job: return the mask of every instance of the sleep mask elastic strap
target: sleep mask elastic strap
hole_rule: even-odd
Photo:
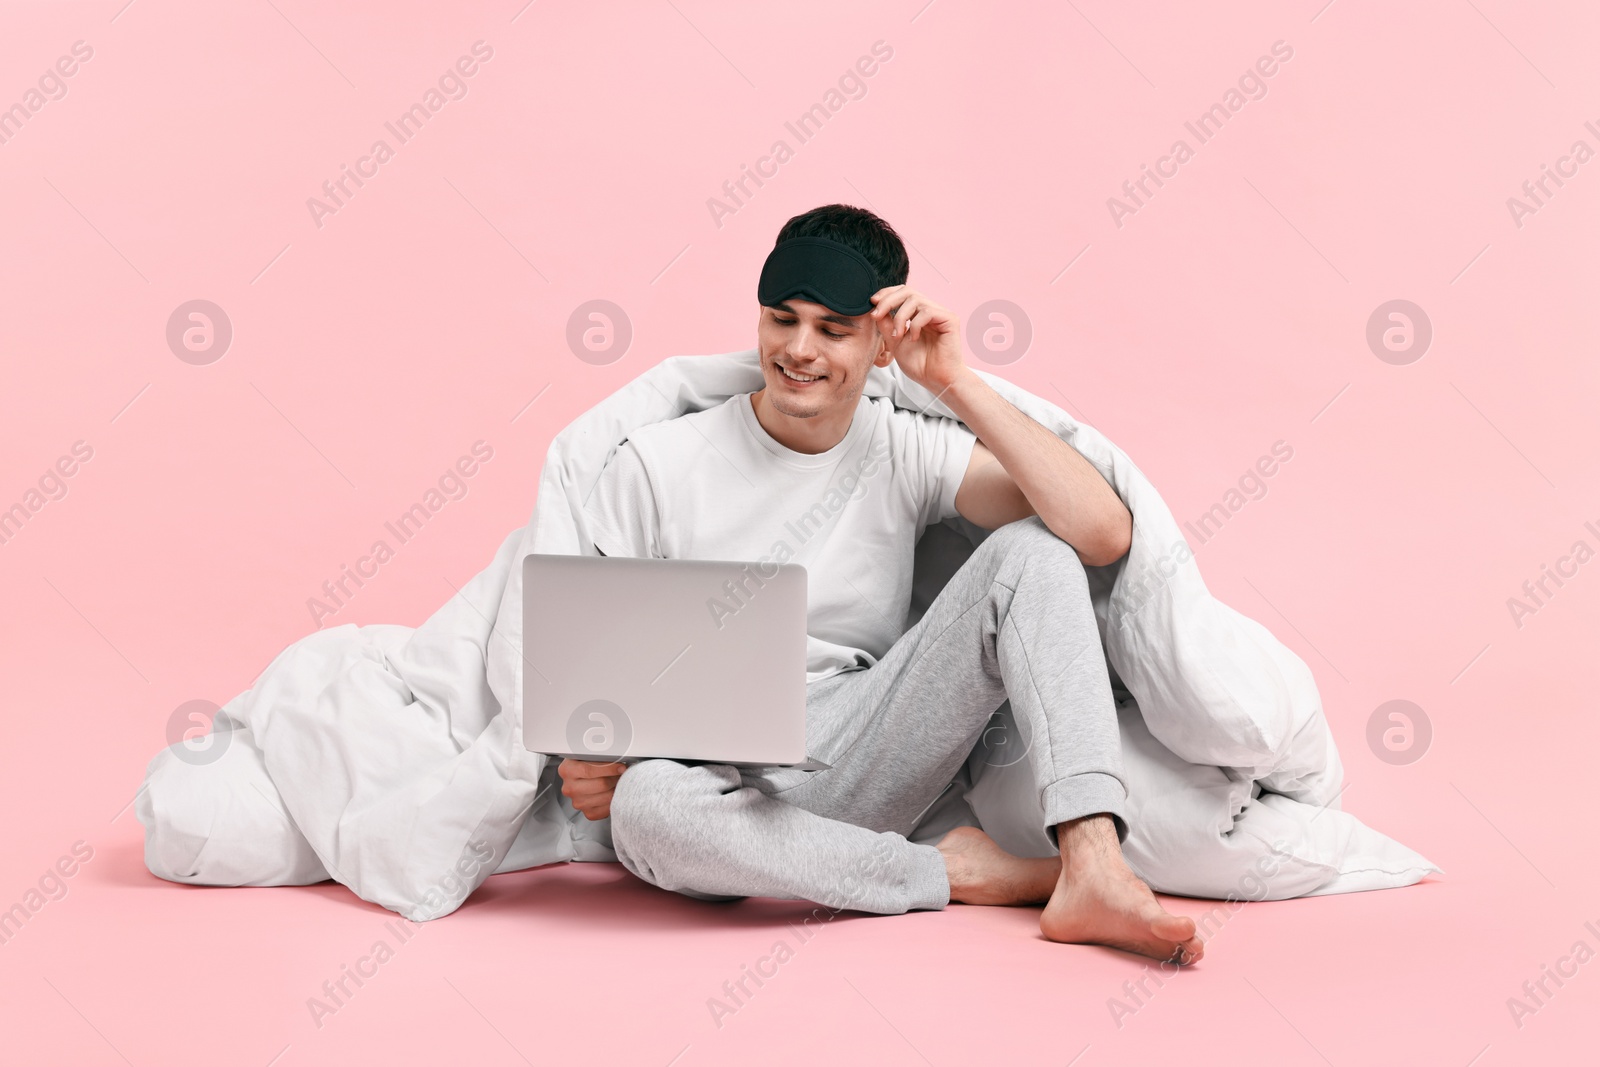
[[[758,285],[758,301],[762,306],[773,307],[793,297],[823,305],[840,315],[861,315],[873,310],[871,295],[880,289],[875,268],[859,252],[841,243],[822,237],[798,237],[779,243],[766,258]]]

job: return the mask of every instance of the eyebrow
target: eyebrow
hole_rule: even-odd
[[[854,329],[860,329],[859,324],[852,318],[830,312],[816,317],[822,321],[833,323]],[[777,305],[770,306],[774,309],[799,318],[798,314],[786,301]]]

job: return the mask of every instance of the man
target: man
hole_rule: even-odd
[[[956,316],[905,283],[909,266],[903,244],[888,223],[862,209],[832,204],[793,218],[782,228],[758,285],[762,390],[635,432],[609,462],[585,511],[598,550],[609,555],[742,560],[766,559],[795,515],[817,519],[793,558],[808,570],[807,727],[809,750],[828,770],[747,769],[650,759],[631,766],[563,761],[564,793],[591,819],[610,817],[617,856],[633,873],[664,888],[704,897],[774,896],[887,914],[948,904],[1045,904],[1040,930],[1053,941],[1103,944],[1187,964],[1204,952],[1192,920],[1166,912],[1122,859],[1125,795],[1115,709],[1083,567],[1108,565],[1127,553],[1133,520],[1115,492],[1078,452],[1008,403],[963,363]],[[977,828],[960,827],[930,846],[905,839],[951,781],[999,704],[1008,698],[1031,745],[1028,756],[1060,860],[1011,857]],[[991,532],[908,631],[913,549],[924,527],[957,514]],[[892,362],[945,403],[968,428],[861,396],[868,370]]]

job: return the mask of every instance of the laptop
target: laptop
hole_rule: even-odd
[[[530,554],[523,559],[523,728],[525,749],[555,756],[599,761],[662,758],[743,766],[826,766],[806,758],[806,570],[797,564],[594,556]]]

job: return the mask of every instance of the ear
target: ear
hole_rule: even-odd
[[[876,334],[879,345],[877,354],[873,361],[873,365],[881,368],[889,366],[894,360],[893,354],[887,349],[887,343],[880,334]]]

